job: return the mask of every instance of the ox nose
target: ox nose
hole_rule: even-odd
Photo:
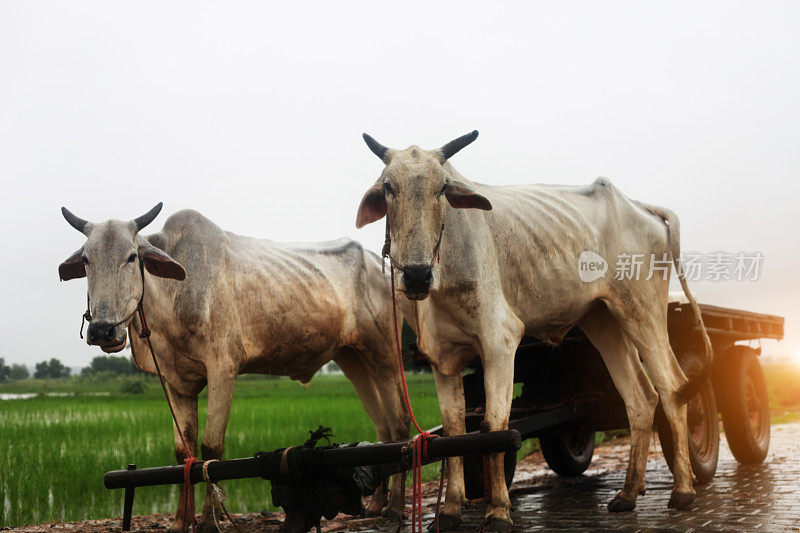
[[[115,341],[116,340],[114,331],[115,329],[114,325],[110,322],[100,321],[92,321],[87,330],[87,339],[90,344],[103,344]]]
[[[432,280],[432,269],[427,265],[412,265],[405,268],[403,272],[403,280],[407,291],[414,292],[426,292],[429,290]]]

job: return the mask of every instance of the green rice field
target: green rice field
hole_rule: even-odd
[[[0,527],[52,521],[68,521],[119,516],[122,509],[122,491],[109,491],[103,487],[102,478],[105,471],[125,468],[129,462],[141,467],[175,464],[170,415],[156,379],[137,378],[146,383],[144,394],[128,395],[118,393],[125,379],[113,378],[105,381],[75,379],[46,382],[31,380],[0,386],[0,394],[33,393],[35,397],[0,401]],[[336,442],[375,440],[375,432],[350,383],[341,376],[319,376],[306,386],[286,379],[243,378],[238,383],[226,437],[225,458],[250,457],[257,451],[302,444],[308,438],[308,431],[322,424],[333,428]],[[224,482],[230,512],[252,512],[271,507],[268,482],[253,479]],[[439,425],[440,419],[432,378],[428,376],[409,376],[410,393],[417,418],[424,427]],[[142,488],[136,491],[134,514],[172,513],[177,504],[178,486]],[[429,465],[425,474],[429,479],[437,475],[438,465]],[[201,398],[201,435],[206,402]],[[197,504],[201,504],[201,490],[196,490]]]

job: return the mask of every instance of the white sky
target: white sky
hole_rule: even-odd
[[[603,174],[633,198],[670,207],[681,216],[683,250],[761,251],[765,256],[760,282],[694,283],[700,301],[786,315],[787,340],[767,345],[769,354],[800,355],[798,276],[800,137],[800,4],[793,2],[671,2],[657,7],[640,2],[511,2],[500,5],[483,2],[321,3],[280,2],[280,7],[241,2],[38,2],[22,0],[0,3],[0,226],[4,228],[0,277],[0,358],[30,364],[56,355],[71,366],[84,365],[100,351],[86,346],[76,335],[85,303],[85,280],[58,283],[57,264],[82,244],[83,238],[60,217],[62,204],[86,219],[133,218],[163,200],[165,211],[149,229],[157,230],[167,215],[186,207],[197,209],[228,230],[278,240],[320,240],[350,235],[378,252],[382,241],[382,224],[357,231],[353,226],[360,195],[379,175],[381,164],[361,141],[365,130],[387,145],[435,147],[475,128],[482,136],[452,161],[470,179],[493,184],[537,182],[584,184]]]

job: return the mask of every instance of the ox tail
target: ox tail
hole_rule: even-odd
[[[670,210],[662,207],[645,204],[640,204],[646,209],[661,218],[668,225],[668,240],[669,252],[672,258],[680,284],[693,312],[695,320],[695,325],[700,332],[705,352],[702,370],[679,389],[677,393],[679,401],[686,402],[694,396],[709,377],[713,358],[713,350],[711,341],[702,319],[701,313],[696,300],[689,288],[682,265],[680,255],[680,227],[679,220],[676,214]]]

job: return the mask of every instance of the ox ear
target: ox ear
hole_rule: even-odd
[[[60,281],[64,281],[86,277],[85,266],[83,260],[83,246],[73,254],[58,266]]]
[[[382,218],[387,214],[387,206],[382,183],[377,183],[366,192],[362,200],[358,210],[356,222],[356,227],[361,228],[366,225]]]
[[[445,195],[450,205],[454,208],[473,208],[485,210],[491,210],[492,206],[489,200],[484,196],[480,194],[470,187],[460,181],[451,180],[445,190]]]
[[[146,241],[146,244],[139,245],[139,255],[142,260],[144,266],[149,273],[158,277],[173,279],[180,281],[185,280],[186,276],[185,269],[177,262],[171,258],[168,254]]]

